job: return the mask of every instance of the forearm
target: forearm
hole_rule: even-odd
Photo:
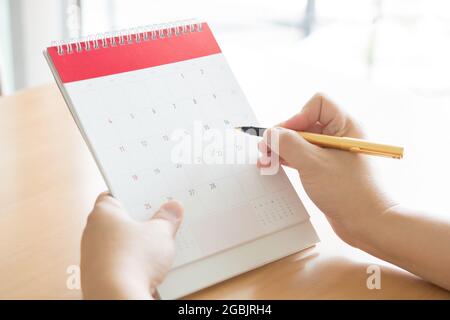
[[[366,226],[363,234],[357,242],[356,246],[365,251],[384,260],[392,263],[422,278],[450,291],[450,223],[447,221],[438,221],[430,217],[427,214],[408,209],[400,206],[396,206],[388,210],[373,220],[371,224]]]
[[[83,295],[84,299],[91,300],[153,300],[153,298],[150,294],[148,290],[139,286],[130,286],[126,285],[121,287],[113,286],[109,286],[98,288],[92,288],[89,290],[83,290]]]
[[[98,272],[82,275],[82,286],[84,299],[91,300],[152,300],[153,298],[147,285],[145,285],[146,281],[140,281],[127,274],[129,273],[123,273],[112,275],[107,272],[104,269],[103,272]]]

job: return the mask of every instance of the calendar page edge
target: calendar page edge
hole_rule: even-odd
[[[158,293],[162,299],[178,299],[201,290],[273,262],[311,247],[320,242],[320,239],[310,220],[310,218],[300,223],[237,247],[223,251],[219,253],[180,267],[170,272],[163,283],[158,287]],[[211,276],[210,272],[214,264],[218,264],[219,270],[222,266],[222,270],[217,274]],[[240,260],[241,266],[234,270],[230,270],[237,267],[233,264]],[[258,248],[271,249],[268,253],[263,250],[253,250]],[[196,281],[198,275],[202,277],[201,281]],[[249,260],[244,264],[242,261],[246,259]],[[228,270],[223,270],[224,264]],[[284,242],[289,239],[289,242]],[[258,257],[254,256],[257,253]]]
[[[70,95],[66,88],[66,85],[62,82],[58,72],[50,56],[46,50],[44,50],[43,54],[51,70],[53,76],[60,92],[71,115],[75,123],[95,162],[110,193],[114,196],[114,192],[108,177],[95,151],[95,149],[92,145],[88,136],[86,133],[74,106],[71,100]]]

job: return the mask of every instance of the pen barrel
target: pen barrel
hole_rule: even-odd
[[[342,150],[371,155],[375,155],[400,159],[403,157],[403,148],[401,147],[383,144],[376,143],[360,139],[345,137],[340,137],[304,132],[298,132],[304,139],[311,143],[322,147]]]

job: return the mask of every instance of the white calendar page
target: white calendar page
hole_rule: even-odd
[[[73,115],[94,156],[113,195],[120,200],[133,218],[140,220],[149,219],[163,202],[174,199],[182,203],[185,210],[185,218],[176,239],[177,248],[174,268],[178,267],[265,236],[309,219],[306,211],[282,169],[275,175],[262,175],[255,165],[257,154],[256,138],[241,134],[230,144],[220,147],[206,145],[211,156],[219,158],[232,151],[247,154],[246,163],[205,163],[192,151],[191,161],[174,161],[174,151],[183,139],[194,141],[199,133],[203,136],[210,130],[225,134],[238,125],[257,125],[257,120],[206,24],[205,29],[175,37],[125,45],[82,52],[58,54],[56,46],[48,49],[48,55]]]

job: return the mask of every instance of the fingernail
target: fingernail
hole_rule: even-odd
[[[265,166],[270,165],[271,161],[271,158],[268,156],[264,156],[264,155],[260,157],[258,158],[260,159],[258,159],[261,165]]]
[[[284,128],[279,126],[274,126],[276,127],[272,127],[267,130],[266,130],[265,134],[266,132],[269,136],[273,134],[274,133],[276,134],[283,130],[284,130]]]
[[[277,141],[281,133],[284,128],[280,127],[274,127],[267,129],[264,136],[264,140],[267,145],[271,148],[272,148],[272,141]]]
[[[161,212],[169,217],[173,220],[180,220],[181,218],[182,212],[182,208],[180,204],[176,202],[172,201],[170,202],[168,202],[162,205],[160,209]]]

